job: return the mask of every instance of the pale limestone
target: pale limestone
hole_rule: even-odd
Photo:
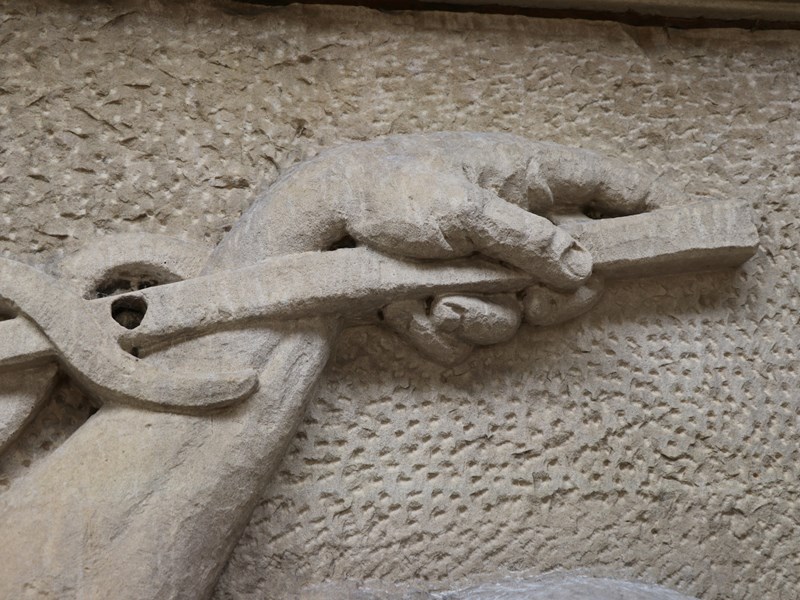
[[[512,578],[454,590],[429,593],[422,590],[411,590],[396,586],[365,585],[354,582],[338,582],[313,586],[306,592],[305,600],[419,600],[694,600],[689,597],[659,586],[601,578],[595,578],[569,573],[558,573],[542,577],[525,579]]]
[[[796,32],[678,32],[594,24],[461,15],[382,15],[358,9],[275,9],[247,18],[173,5],[161,17],[125,6],[62,6],[8,3],[14,34],[3,43],[3,133],[13,151],[3,166],[4,254],[38,263],[58,252],[77,249],[98,233],[158,231],[216,243],[246,205],[254,185],[332,143],[393,133],[449,129],[498,130],[597,150],[658,171],[689,197],[743,198],[758,210],[762,250],[738,275],[706,275],[613,284],[595,310],[571,325],[522,334],[498,349],[477,351],[463,368],[442,369],[410,352],[392,336],[372,329],[354,330],[344,337],[309,415],[218,586],[218,598],[290,597],[300,586],[326,579],[428,580],[420,587],[445,589],[496,571],[584,568],[596,574],[657,581],[704,598],[791,597],[797,588],[797,472],[795,325],[796,197],[799,178],[796,144]],[[3,466],[12,481],[72,427],[63,413],[74,403],[73,420],[87,415],[77,391],[66,381]]]
[[[0,591],[9,598],[29,593],[52,598],[203,598],[211,594],[230,551],[299,422],[344,314],[381,309],[388,324],[428,355],[448,364],[465,358],[472,346],[508,341],[520,325],[524,304],[513,295],[497,296],[498,291],[525,293],[525,312],[531,315],[532,298],[550,286],[567,296],[578,287],[595,296],[602,290],[583,285],[592,273],[593,256],[560,227],[528,210],[557,214],[598,209],[611,214],[645,213],[581,226],[576,235],[591,242],[600,274],[627,276],[641,271],[738,265],[753,254],[758,239],[747,208],[740,204],[661,208],[660,201],[678,196],[651,177],[589,152],[531,142],[509,134],[441,133],[394,137],[336,148],[297,166],[264,192],[214,251],[202,276],[171,284],[180,274],[183,256],[197,251],[164,239],[122,238],[121,245],[140,242],[141,250],[121,254],[111,236],[63,262],[76,280],[96,282],[83,296],[94,297],[127,281],[136,291],[89,303],[52,277],[22,263],[0,258],[0,305],[12,318],[5,344],[13,346],[25,332],[14,324],[27,319],[42,332],[64,370],[102,405],[98,413],[53,454],[30,471],[0,498],[0,520],[10,543],[0,549]],[[162,342],[147,361],[123,351],[118,333],[143,326],[154,311],[162,324],[147,330],[179,336]],[[127,310],[147,310],[140,320],[119,320],[113,310],[121,301]],[[545,310],[555,324],[562,308],[569,319],[584,300]],[[344,235],[368,248],[329,250]],[[219,366],[197,368],[196,356],[211,353]],[[22,339],[22,351],[40,363],[43,353]],[[439,264],[392,259],[375,250],[417,259],[439,259]],[[42,389],[30,389],[30,412],[42,401]],[[517,270],[471,256],[475,252],[512,264]],[[156,450],[151,460],[129,464],[127,458]],[[449,299],[454,291],[490,294]],[[8,424],[15,435],[23,423],[17,418]],[[236,451],[236,462],[215,462]],[[149,414],[146,409],[173,411],[174,415]],[[115,451],[96,452],[113,440]],[[433,295],[430,317],[423,300]],[[226,267],[235,269],[225,276],[214,274]],[[152,291],[169,299],[154,302]],[[97,252],[111,256],[92,262]],[[8,363],[18,366],[12,350]]]

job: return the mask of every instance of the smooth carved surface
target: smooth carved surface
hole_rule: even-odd
[[[360,329],[346,335],[289,457],[261,503],[216,593],[222,598],[269,597],[324,578],[382,578],[406,583],[422,576],[441,590],[486,571],[509,569],[549,570],[561,566],[664,583],[699,596],[737,599],[792,595],[797,587],[796,541],[797,447],[794,401],[794,278],[797,169],[790,116],[795,109],[796,33],[690,32],[622,28],[614,25],[460,16],[385,15],[352,9],[271,9],[268,15],[243,17],[174,4],[160,17],[128,6],[11,3],[13,34],[5,42],[3,125],[11,149],[1,185],[10,202],[1,244],[8,255],[37,263],[61,250],[76,250],[99,232],[161,231],[216,243],[250,201],[252,187],[291,165],[338,140],[438,129],[504,130],[596,150],[660,170],[687,197],[744,198],[757,208],[763,250],[736,275],[719,274],[613,284],[595,310],[571,325],[523,333],[506,345],[474,354],[462,368],[442,369],[420,358],[388,334]],[[38,422],[37,436],[15,449],[5,471],[20,475],[42,463],[40,444],[59,444],[64,422]],[[55,402],[82,401],[78,391],[61,382]],[[117,468],[155,457],[146,450]]]

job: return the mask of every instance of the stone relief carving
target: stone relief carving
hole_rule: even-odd
[[[46,397],[58,365],[102,405],[87,423],[0,498],[0,518],[9,541],[0,551],[0,589],[5,598],[30,592],[44,597],[187,598],[207,597],[302,416],[306,402],[326,362],[339,329],[350,324],[376,323],[388,326],[429,357],[446,365],[461,360],[475,347],[510,339],[523,321],[542,327],[578,316],[597,302],[605,279],[737,266],[752,256],[758,241],[748,207],[732,200],[684,204],[680,194],[654,176],[589,152],[502,134],[446,133],[394,137],[331,149],[291,169],[259,197],[214,251],[162,236],[138,235],[108,237],[42,270],[10,260],[0,260],[0,340],[0,394],[0,451],[10,444]]]

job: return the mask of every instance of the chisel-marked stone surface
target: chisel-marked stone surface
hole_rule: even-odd
[[[342,7],[231,8],[227,11],[172,3],[158,14],[151,3],[69,4],[12,0],[3,5],[0,124],[6,149],[0,171],[0,251],[36,263],[82,247],[99,232],[159,232],[216,244],[248,206],[255,188],[335,142],[371,139],[384,134],[447,130],[503,131],[593,150],[658,172],[687,198],[743,199],[756,209],[761,250],[738,272],[612,283],[597,307],[576,322],[550,329],[527,329],[503,346],[476,351],[463,366],[451,369],[434,366],[385,330],[361,329],[346,334],[276,479],[266,491],[218,586],[215,598],[289,598],[326,579],[383,579],[418,589],[451,589],[490,573],[517,571],[535,574],[559,568],[654,582],[709,600],[792,597],[800,585],[797,528],[800,485],[797,420],[798,198],[798,33],[628,28],[609,23],[435,13],[385,13]],[[75,386],[63,381],[26,438],[14,444],[1,465],[10,486],[25,476],[90,410]]]

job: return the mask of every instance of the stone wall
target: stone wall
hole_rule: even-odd
[[[362,8],[142,2],[71,3],[9,0],[0,7],[0,251],[38,265],[108,232],[162,232],[214,245],[248,205],[254,190],[325,146],[394,133],[446,130],[506,131],[618,156],[657,171],[691,197],[746,198],[758,212],[762,249],[739,271],[614,283],[593,312],[560,328],[524,330],[512,343],[475,353],[466,364],[448,369],[429,364],[387,332],[364,327],[347,332],[280,472],[267,491],[218,586],[216,600],[292,597],[327,580],[375,580],[423,589],[453,588],[510,573],[532,575],[559,569],[659,583],[706,600],[794,597],[800,584],[800,486],[796,340],[798,272],[797,192],[800,187],[800,60],[796,51],[800,33],[634,28],[611,23],[447,13],[383,13]],[[0,490],[53,448],[92,411],[73,384],[63,381],[31,429],[0,465]]]

